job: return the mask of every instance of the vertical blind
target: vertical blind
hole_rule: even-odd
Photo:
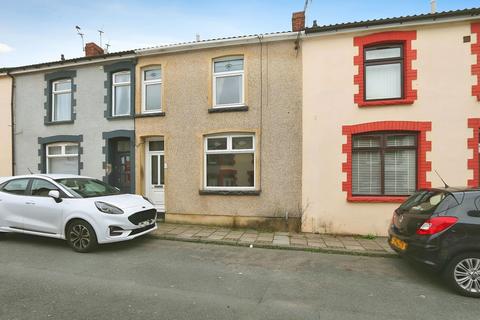
[[[378,134],[353,136],[352,157],[352,193],[356,195],[408,195],[414,192],[416,188],[416,176],[417,150],[416,143],[417,139],[415,134],[378,133]]]

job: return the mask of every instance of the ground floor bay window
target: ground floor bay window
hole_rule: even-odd
[[[79,174],[79,147],[77,143],[54,143],[46,146],[46,172],[50,174]]]
[[[205,138],[205,166],[204,170],[205,176],[205,189],[210,190],[253,190],[255,187],[255,135],[235,134],[233,135],[222,135],[210,136]]]

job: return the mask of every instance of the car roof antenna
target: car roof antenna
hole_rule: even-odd
[[[434,170],[437,175],[441,180],[444,184],[445,188],[449,188],[449,186],[445,181],[440,175],[437,171],[438,170]]]

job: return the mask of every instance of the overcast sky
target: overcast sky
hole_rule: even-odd
[[[304,0],[182,0],[75,0],[0,0],[1,15],[0,22],[0,67],[22,65],[59,60],[62,53],[68,58],[83,56],[81,41],[75,30],[76,25],[81,27],[87,41],[99,42],[98,29],[105,30],[104,42],[109,41],[111,52],[193,40],[197,32],[202,39],[214,38],[218,37],[291,30],[291,12],[303,10]],[[311,25],[313,20],[317,20],[319,25],[430,12],[430,0],[312,0],[307,11],[307,25]],[[480,7],[480,0],[437,0],[438,11]]]

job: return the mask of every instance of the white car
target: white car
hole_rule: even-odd
[[[71,247],[78,252],[87,252],[92,250],[99,244],[129,240],[151,232],[157,229],[156,219],[157,211],[148,199],[138,195],[126,194],[121,194],[118,189],[93,178],[71,175],[41,175],[18,176],[5,178],[0,178],[0,236],[9,232],[13,232],[43,236],[62,239],[66,239]]]

